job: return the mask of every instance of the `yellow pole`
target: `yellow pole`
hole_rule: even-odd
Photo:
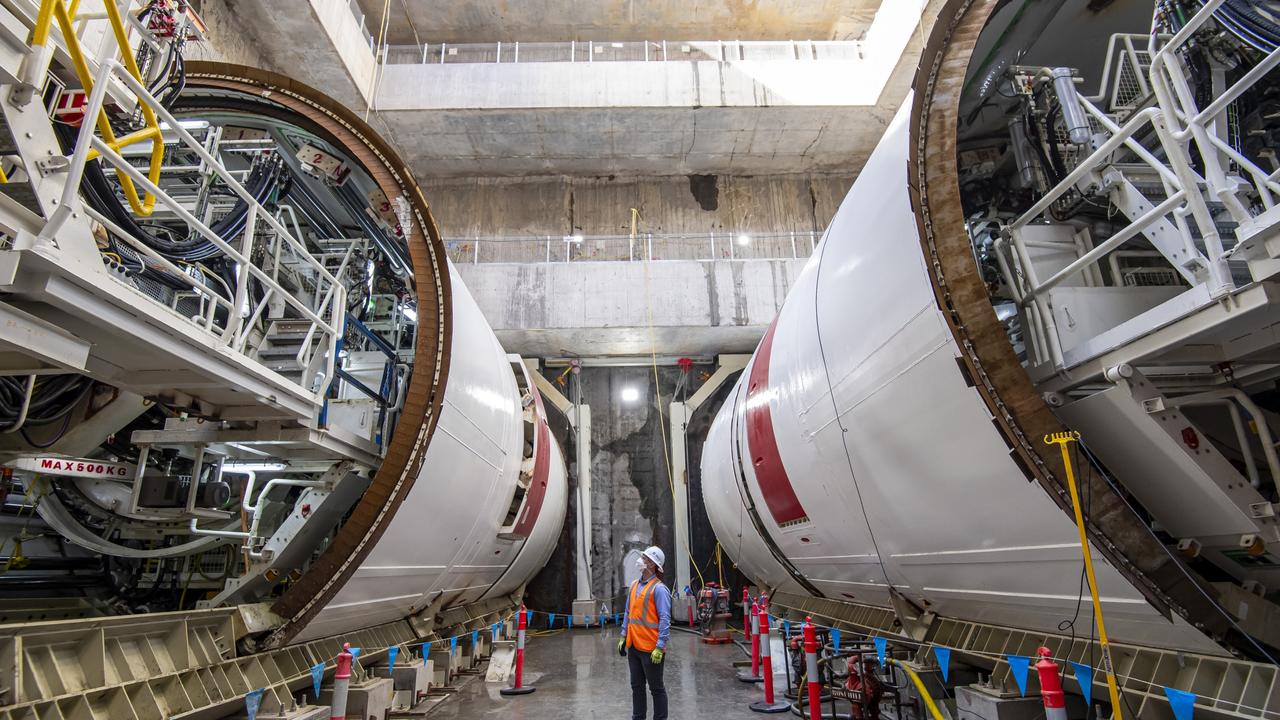
[[[923,682],[914,669],[903,663],[893,658],[887,658],[887,662],[896,665],[904,670],[912,681],[919,693],[931,715],[934,720],[946,720],[929,693]]]
[[[631,222],[629,240],[629,260],[634,260],[634,246],[638,232],[639,214],[638,209],[633,207],[630,211]],[[650,259],[646,253],[646,260]],[[646,279],[647,277],[647,269],[646,271]]]
[[[1059,444],[1070,493],[1090,591],[1095,619],[1098,629],[1103,668],[1106,674],[1109,693],[1112,706],[1113,720],[1123,720],[1120,697],[1100,602],[1090,548],[1086,535],[1083,514],[1077,486],[1066,444],[1079,441],[1080,435],[1078,431],[1068,431],[1044,436],[1043,441],[1047,444]]]
[[[121,61],[130,75],[140,84],[146,85],[130,46],[125,24],[115,3],[109,0],[104,6],[121,55]],[[153,109],[140,98],[138,106],[143,116],[147,128],[155,132],[149,136],[152,142],[148,173],[148,179],[155,184],[159,183],[165,148],[158,121]],[[157,199],[148,192],[139,204],[135,190],[130,197],[126,196],[135,213],[144,217],[149,216],[153,213]],[[121,171],[116,174],[126,191],[132,190],[132,181],[127,179]],[[75,32],[70,29],[71,19],[67,15],[64,35]],[[149,135],[136,133],[137,140],[143,139]],[[61,25],[64,18],[60,16],[59,21]],[[90,92],[86,86],[85,93]]]
[[[47,44],[53,18],[54,5],[61,0],[43,0],[38,10],[36,21],[30,34],[28,44],[32,46],[43,46]]]

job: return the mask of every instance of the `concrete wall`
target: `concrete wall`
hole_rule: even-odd
[[[587,175],[616,174],[661,175],[699,173],[750,175],[814,172],[855,173],[878,141],[908,89],[904,64],[914,65],[924,25],[932,21],[913,0],[882,5],[855,59],[796,59],[746,60],[404,64],[386,66],[376,94],[375,108],[418,176]]]
[[[628,108],[394,111],[374,113],[374,125],[392,140],[418,178],[456,177],[637,176],[641,177],[698,174],[763,175],[800,173],[853,174],[859,171],[898,108],[897,102],[880,107],[780,107]]]
[[[463,3],[441,3],[424,0],[390,3],[389,41],[399,44],[422,42],[487,42],[494,41],[551,42],[571,40],[749,39],[843,39],[855,36],[866,28],[881,0],[635,0],[603,2],[598,0],[473,0]],[[383,18],[383,0],[359,0],[369,28],[376,31]]]
[[[866,106],[876,103],[888,72],[901,54],[896,54],[892,51],[858,60],[825,59],[744,61],[597,62],[551,63],[400,64],[387,66],[377,96],[377,109],[382,112],[402,110],[655,107]]]
[[[394,145],[419,177],[556,176],[814,173],[851,174],[859,170],[907,91],[920,46],[942,0],[928,0],[922,14],[918,0],[877,3],[874,20],[861,36],[859,59],[804,59],[644,62],[561,62],[387,65],[374,83],[374,58],[359,22],[344,0],[202,0],[201,9],[211,20],[213,45],[229,59],[259,65],[310,84],[359,111],[369,95],[376,98],[370,123]],[[707,17],[722,15],[731,21],[794,12],[795,0],[733,1],[706,7]],[[602,9],[597,2],[558,7],[577,22]],[[657,16],[675,24],[697,10],[679,2],[679,12],[657,11]],[[428,14],[463,12],[474,3],[431,9]],[[665,0],[653,0],[638,12],[650,11]]]
[[[424,191],[445,238],[585,235],[628,235],[631,228],[631,208],[640,212],[639,231],[658,234],[701,233],[716,231],[822,232],[851,185],[853,175],[821,176],[798,175],[765,177],[589,178],[555,178],[528,180],[483,178],[465,179],[425,179]]]
[[[319,89],[355,110],[364,110],[365,96],[373,88],[370,82],[375,68],[373,52],[345,0],[204,0],[197,7],[209,27],[209,48],[196,53],[211,53],[205,58],[254,66],[280,73]]]
[[[717,354],[752,351],[773,319],[805,260],[675,261],[658,262],[592,262],[460,265],[458,271],[506,350],[528,357],[616,356],[679,355],[709,357]]]
[[[186,59],[232,63],[255,67],[273,69],[264,47],[253,33],[245,32],[244,24],[248,15],[257,12],[252,3],[241,0],[206,0],[193,3],[207,26],[207,42],[189,43],[183,47]]]

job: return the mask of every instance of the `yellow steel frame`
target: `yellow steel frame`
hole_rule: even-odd
[[[33,49],[42,48],[48,44],[52,23],[56,19],[73,66],[86,94],[93,91],[93,78],[72,23],[81,0],[43,0],[29,42]],[[105,110],[100,110],[96,119],[98,130],[106,144],[117,154],[124,147],[147,140],[151,140],[151,151],[147,178],[154,184],[159,182],[165,148],[159,123],[153,109],[139,97],[139,105],[145,124],[144,128],[117,138],[111,126]],[[103,4],[125,68],[136,81],[145,85],[135,59],[130,51],[126,31],[119,9],[114,0],[105,0]],[[148,192],[141,199],[131,178],[117,170],[116,177],[133,212],[142,217],[150,216],[154,210],[157,199]],[[93,160],[100,154],[95,150],[91,150],[87,159]]]

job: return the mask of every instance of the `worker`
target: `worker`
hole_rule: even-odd
[[[642,569],[642,576],[630,587],[618,647],[619,655],[628,657],[633,707],[633,720],[646,720],[646,711],[645,684],[653,696],[654,720],[666,720],[668,715],[668,699],[663,680],[663,659],[670,632],[672,603],[670,590],[662,583],[665,555],[659,547],[652,546],[643,551],[637,563]]]

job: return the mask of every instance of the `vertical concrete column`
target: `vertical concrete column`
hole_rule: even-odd
[[[675,559],[675,582],[672,587],[673,593],[682,593],[686,587],[691,587],[690,558],[689,551],[690,541],[686,455],[686,428],[693,411],[690,406],[682,402],[671,402],[670,407],[670,441],[673,491],[673,512],[675,543],[674,553]]]
[[[570,412],[570,417],[576,433],[577,474],[578,483],[577,496],[578,518],[576,525],[576,587],[575,600],[582,601],[592,599],[590,558],[592,517],[591,472],[591,415],[589,405],[576,405]]]

